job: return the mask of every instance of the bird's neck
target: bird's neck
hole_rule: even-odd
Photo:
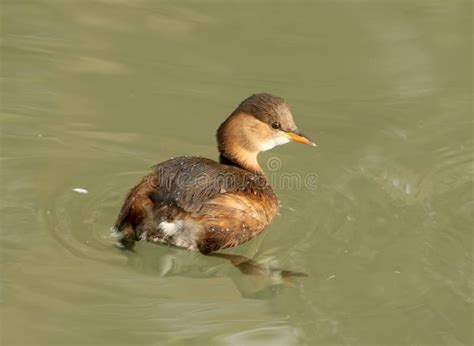
[[[234,152],[230,151],[220,150],[219,161],[220,163],[224,164],[238,167],[256,174],[265,175],[257,160],[257,154],[259,153],[255,153],[239,150]]]
[[[248,114],[236,112],[231,115],[218,129],[217,134],[218,149],[220,154],[220,163],[236,166],[256,174],[265,174],[257,161],[257,156],[259,152],[259,148],[255,141],[253,134],[257,126],[261,126],[260,122]]]

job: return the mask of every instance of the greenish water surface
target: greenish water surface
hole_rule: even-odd
[[[452,0],[282,1],[18,0],[1,0],[1,197],[0,204],[1,236],[1,343],[5,345],[376,345],[469,345],[473,344],[473,242],[472,11],[472,2]],[[317,149],[291,143],[259,155],[281,201],[281,213],[262,236],[227,252],[242,254],[274,266],[307,272],[310,276],[296,280],[292,286],[273,285],[261,277],[244,275],[220,258],[204,258],[199,254],[141,243],[134,254],[123,252],[111,246],[116,239],[110,232],[126,191],[157,162],[182,154],[216,158],[214,131],[241,99],[261,90],[283,96],[289,101],[299,128],[317,142]],[[303,183],[289,184],[288,175]]]

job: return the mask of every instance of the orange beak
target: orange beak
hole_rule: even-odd
[[[291,140],[295,142],[296,142],[313,146],[315,147],[317,145],[297,130],[298,131],[292,132],[284,132],[284,135]]]

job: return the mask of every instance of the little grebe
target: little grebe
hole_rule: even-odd
[[[173,158],[155,166],[152,173],[146,176],[128,193],[115,225],[115,229],[123,235],[117,246],[128,249],[133,248],[135,240],[144,240],[192,250],[198,250],[204,254],[209,254],[217,250],[236,246],[248,241],[260,233],[271,221],[278,209],[278,200],[257,161],[258,153],[291,141],[316,146],[313,142],[299,132],[294,122],[289,106],[283,98],[260,92],[245,99],[220,126],[217,132],[219,162],[199,157],[183,157]]]

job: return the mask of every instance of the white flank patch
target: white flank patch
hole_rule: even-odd
[[[170,236],[174,235],[182,226],[182,223],[178,221],[176,222],[168,222],[164,221],[159,224],[159,228],[162,230],[165,235]]]
[[[87,194],[88,192],[89,191],[83,188],[75,188],[73,189],[72,190],[72,191],[82,194]]]
[[[260,147],[260,151],[266,151],[271,149],[275,147],[276,146],[288,143],[290,140],[286,136],[282,135],[281,136],[275,137],[272,138],[266,141],[261,143]]]

